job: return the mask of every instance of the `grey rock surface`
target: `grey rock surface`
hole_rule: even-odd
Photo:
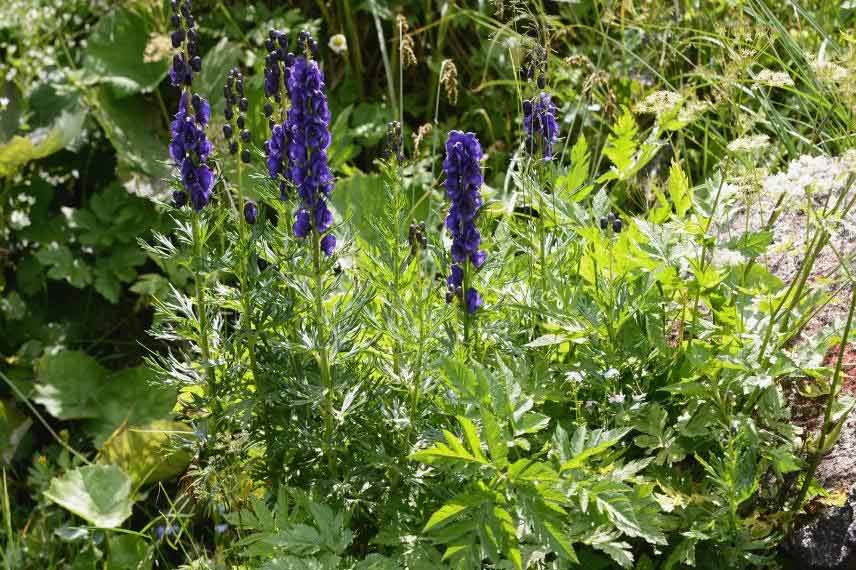
[[[795,568],[809,570],[847,570],[856,568],[856,484],[850,490],[844,506],[828,508],[819,513],[815,519],[795,531],[789,539],[785,547],[788,557]]]

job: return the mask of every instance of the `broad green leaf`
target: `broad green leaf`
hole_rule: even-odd
[[[558,474],[547,464],[529,459],[520,459],[509,466],[508,471],[509,480],[515,483],[528,482],[536,483],[544,482],[557,481],[559,478]]]
[[[118,154],[120,160],[131,170],[145,174],[154,182],[169,178],[170,170],[166,163],[169,159],[167,147],[168,126],[156,107],[149,105],[141,95],[136,95],[119,99],[105,86],[93,92],[98,103],[94,114]]]
[[[72,142],[81,132],[86,114],[85,110],[76,107],[69,110],[63,110],[50,126],[38,128],[27,136],[15,135],[9,140],[0,145],[0,179],[9,176],[30,161],[46,157],[64,148]]]
[[[619,172],[627,171],[631,166],[633,162],[633,157],[638,147],[636,139],[638,132],[637,124],[632,112],[626,107],[616,123],[612,128],[612,133],[608,136],[606,145],[603,150],[603,154],[609,158],[612,163]]]
[[[90,465],[68,471],[60,477],[54,477],[44,494],[48,499],[79,516],[94,526],[102,528],[118,528],[131,514],[132,505],[131,492],[131,479],[119,467],[112,465]]]
[[[563,334],[558,334],[550,333],[541,336],[523,346],[527,348],[538,348],[546,346],[551,346],[564,343],[568,341],[568,338]]]
[[[47,354],[40,359],[37,370],[34,401],[44,406],[52,416],[62,420],[98,417],[102,395],[108,373],[95,359],[80,351],[63,351],[55,354]]]
[[[155,420],[171,419],[177,396],[175,389],[155,384],[153,373],[148,369],[142,366],[122,370],[107,377],[99,390],[97,417],[86,423],[84,429],[94,437],[96,446],[100,446],[113,432],[118,426],[126,424],[133,427],[144,426]]]
[[[682,219],[692,206],[692,198],[688,180],[686,175],[678,162],[673,162],[670,168],[670,172],[667,187],[669,195],[674,205],[677,215]]]
[[[486,409],[482,409],[481,414],[483,429],[483,433],[485,437],[491,457],[493,463],[501,469],[507,461],[508,449],[507,440],[499,423],[493,413]]]
[[[208,100],[213,112],[222,112],[224,102],[223,89],[223,82],[230,69],[238,65],[242,54],[240,46],[224,37],[202,57],[203,63],[202,71],[194,80],[194,88],[205,95]]]
[[[158,420],[137,428],[124,427],[110,438],[101,449],[101,462],[119,466],[130,475],[136,485],[144,484],[171,479],[185,470],[191,459],[192,455],[188,449],[177,449],[170,443],[171,435],[183,433],[185,437],[192,432],[191,427],[183,423],[164,420]]]
[[[153,567],[151,558],[148,554],[148,549],[146,541],[138,535],[113,533],[109,535],[109,566],[110,570],[149,570]]]
[[[158,61],[152,62],[144,62],[144,52],[149,41],[150,27],[146,18],[129,8],[117,7],[100,19],[87,40],[84,64],[84,70],[99,82],[109,83],[120,96],[152,91],[167,74],[171,61],[171,56]]]

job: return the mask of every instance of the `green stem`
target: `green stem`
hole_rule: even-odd
[[[314,273],[316,322],[318,327],[318,360],[322,383],[324,387],[324,404],[323,408],[324,420],[324,445],[331,477],[336,478],[336,460],[332,444],[333,426],[333,384],[330,366],[327,343],[328,342],[323,301],[323,280],[321,262],[321,249],[320,245],[321,237],[314,226],[312,231],[313,245],[313,269]]]
[[[205,303],[205,284],[202,272],[198,266],[201,262],[203,254],[203,246],[199,221],[200,213],[194,212],[192,216],[192,230],[197,267],[195,269],[196,301],[199,324],[200,344],[205,372],[208,380],[209,390],[208,390],[211,401],[212,424],[209,428],[212,440],[216,434],[221,408],[218,396],[215,370],[211,367],[208,337],[208,330],[207,313]]]
[[[816,450],[813,454],[809,469],[805,473],[803,483],[799,492],[792,512],[797,512],[801,507],[817,468],[823,456],[827,438],[832,427],[832,418],[833,410],[838,399],[838,394],[841,389],[843,360],[847,347],[848,340],[856,307],[856,288],[852,293],[847,319],[841,340],[829,397],[824,414],[824,420]]]

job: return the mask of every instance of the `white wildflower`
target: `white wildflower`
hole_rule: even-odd
[[[608,397],[607,401],[611,404],[623,404],[625,400],[625,396],[621,393],[616,393],[618,394],[613,394]]]
[[[572,383],[582,383],[584,380],[584,373],[580,371],[571,371],[565,374],[567,380]]]
[[[715,267],[728,267],[740,265],[746,261],[746,259],[740,252],[725,248],[716,248],[713,257],[712,262]]]
[[[650,94],[635,106],[638,113],[651,113],[659,116],[674,111],[684,100],[682,96],[678,93],[670,91],[657,91]]]
[[[835,82],[844,80],[847,76],[847,70],[839,64],[819,58],[811,62],[811,66],[818,78],[824,81],[828,81]]]
[[[346,37],[342,34],[336,34],[329,38],[328,46],[332,51],[338,55],[344,54],[348,49]]]
[[[614,368],[609,368],[604,374],[604,378],[608,380],[613,380],[619,377],[620,374],[618,370]]]
[[[824,196],[841,187],[849,168],[843,157],[838,158],[821,155],[819,156],[803,155],[788,164],[787,169],[776,174],[767,176],[763,183],[763,189],[768,195],[775,196],[784,194],[796,199],[804,198],[806,191],[810,191],[819,196]]]
[[[10,225],[15,229],[23,229],[31,224],[30,218],[26,212],[20,210],[16,210],[11,213],[10,218]]]
[[[161,61],[170,58],[172,53],[172,45],[169,35],[153,33],[149,37],[148,42],[145,48],[143,58],[144,63],[149,63]]]
[[[775,71],[768,69],[762,69],[754,78],[756,84],[766,85],[772,87],[778,87],[793,86],[794,82],[788,73],[783,71]]]
[[[10,102],[10,99],[6,97],[0,97],[0,110],[6,110]]]
[[[743,152],[750,152],[763,149],[769,146],[769,136],[765,134],[754,135],[738,138],[728,144],[727,149],[732,152],[738,153]]]

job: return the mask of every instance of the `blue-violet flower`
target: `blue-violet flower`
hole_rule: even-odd
[[[212,144],[207,138],[204,129],[210,119],[211,110],[207,100],[197,95],[191,97],[192,114],[188,104],[188,92],[181,94],[179,108],[171,125],[172,138],[169,147],[170,154],[179,170],[183,187],[190,195],[190,199],[194,209],[199,212],[209,201],[212,193],[214,177],[206,162],[213,148]]]
[[[544,160],[550,160],[553,155],[553,145],[558,138],[559,128],[556,119],[556,109],[549,94],[542,92],[532,101],[523,101],[523,123],[527,138],[527,147],[533,155],[537,147],[541,148]]]
[[[324,76],[317,63],[305,55],[300,55],[293,60],[288,79],[288,91],[291,102],[286,124],[287,134],[285,138],[288,151],[288,179],[294,184],[301,199],[293,227],[296,237],[304,238],[314,229],[321,237],[321,248],[327,256],[331,255],[336,243],[335,237],[331,234],[323,235],[333,223],[333,216],[327,205],[327,199],[333,188],[333,177],[329,169],[327,151],[331,141],[329,129],[330,114],[326,97]],[[275,144],[269,144],[269,151],[273,153]]]
[[[458,131],[450,131],[446,146],[446,157],[443,163],[446,193],[451,203],[445,224],[452,237],[451,255],[454,263],[447,284],[459,297],[462,292],[464,271],[462,265],[469,263],[476,269],[482,266],[486,258],[486,252],[480,250],[481,236],[475,224],[475,218],[482,204],[480,189],[483,183],[483,176],[480,164],[482,148],[475,134]],[[463,299],[468,312],[473,313],[483,304],[477,290],[469,287]]]

